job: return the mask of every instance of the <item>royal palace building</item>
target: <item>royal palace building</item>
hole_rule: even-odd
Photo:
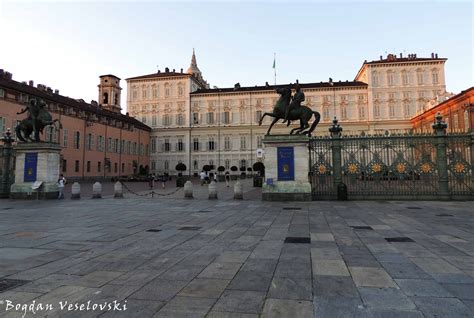
[[[127,83],[127,109],[130,114],[152,128],[150,144],[150,171],[174,173],[176,164],[182,162],[195,174],[201,171],[204,165],[224,166],[227,170],[232,166],[248,168],[261,159],[262,139],[271,120],[267,115],[262,126],[257,125],[263,113],[271,111],[279,96],[275,90],[279,85],[267,85],[244,87],[237,84],[229,88],[210,88],[199,69],[193,52],[191,64],[186,72],[167,69],[155,73],[126,79]],[[364,61],[354,80],[300,83],[306,99],[302,104],[321,113],[321,121],[313,135],[326,135],[333,118],[337,117],[346,133],[398,131],[413,128],[410,119],[426,110],[426,105],[431,99],[446,95],[445,74],[444,68],[446,60],[433,53],[429,58],[418,58],[415,53],[407,56],[390,54],[375,61]],[[288,133],[288,128],[281,124],[275,126],[271,133]]]
[[[34,98],[43,100],[53,119],[58,119],[61,124],[62,129],[54,125],[46,126],[41,137],[42,141],[57,143],[62,147],[61,153],[60,170],[68,179],[97,179],[121,176],[128,176],[146,172],[149,167],[149,144],[151,128],[139,121],[127,115],[121,114],[120,97],[121,91],[119,78],[113,75],[106,75],[100,76],[99,91],[99,102],[93,101],[87,103],[81,99],[75,99],[59,94],[59,90],[54,90],[42,84],[35,86],[33,81],[25,82],[14,81],[11,73],[0,69],[0,135],[3,136],[7,129],[11,129],[15,139],[15,128],[20,121],[26,118],[27,114],[16,114],[26,107],[30,99]]]

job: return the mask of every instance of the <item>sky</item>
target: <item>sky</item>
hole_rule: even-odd
[[[189,66],[193,48],[195,48],[198,66],[211,87],[231,87],[238,82],[243,86],[263,85],[274,82],[273,60],[276,53],[277,84],[295,82],[297,78],[300,83],[327,81],[330,76],[336,81],[353,80],[364,60],[375,60],[388,53],[416,54],[420,57],[429,57],[433,51],[440,57],[449,58],[445,66],[447,91],[457,93],[474,85],[473,6],[472,1],[333,1],[329,2],[317,1],[147,1],[143,2],[111,1],[18,1],[0,0],[0,68],[13,73],[13,79],[19,81],[33,80],[59,90],[61,94],[86,101],[97,100],[99,75],[113,74],[122,79],[122,109],[126,104],[126,78],[153,73],[166,67],[186,70]]]

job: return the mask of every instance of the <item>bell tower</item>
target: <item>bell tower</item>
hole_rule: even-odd
[[[110,74],[108,75],[104,75],[100,76],[100,84],[98,85],[99,91],[99,95],[98,100],[100,106],[107,110],[119,113],[121,112],[121,108],[120,104],[121,96],[120,78]]]

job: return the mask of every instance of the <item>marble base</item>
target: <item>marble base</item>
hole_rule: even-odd
[[[58,197],[58,190],[57,181],[59,177],[61,147],[57,144],[47,143],[39,142],[41,143],[21,143],[14,146],[16,152],[15,181],[11,186],[10,197],[13,199],[54,199]],[[38,153],[36,172],[36,181],[41,181],[43,182],[40,188],[35,190],[31,189],[35,181],[30,181],[26,182],[24,179],[25,159],[26,153]]]
[[[309,154],[308,145],[309,139],[307,136],[295,135],[270,135],[263,138],[264,150],[265,182],[262,188],[262,199],[266,201],[308,201],[312,200],[311,184],[309,182]],[[278,180],[278,147],[292,147],[294,155],[294,180]],[[268,178],[273,180],[272,184],[267,183]]]

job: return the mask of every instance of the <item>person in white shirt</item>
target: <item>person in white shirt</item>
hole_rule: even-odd
[[[206,174],[203,170],[200,174],[201,187],[202,186],[203,186],[205,182],[206,176]]]
[[[64,199],[64,189],[66,182],[66,178],[62,175],[64,174],[60,174],[60,176],[57,183],[58,183],[58,188],[59,192],[58,199]]]

